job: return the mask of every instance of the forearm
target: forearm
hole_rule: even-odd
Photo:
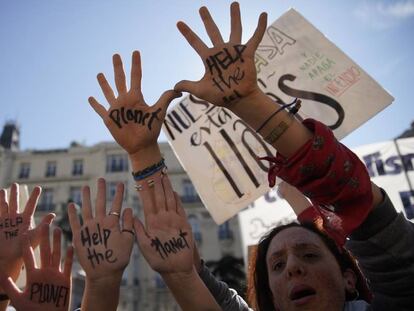
[[[118,276],[114,277],[109,277],[106,279],[94,280],[90,280],[86,279],[85,288],[82,301],[82,311],[96,311],[107,310],[105,311],[117,310],[119,300],[120,288],[122,276]]]
[[[195,269],[189,273],[171,274],[163,275],[162,277],[173,295],[183,311],[191,311],[195,310],[204,311],[216,311],[222,310],[201,279]]]
[[[252,129],[257,130],[271,114],[281,107],[259,89],[255,94],[241,100],[235,105],[231,107],[232,112],[234,113],[248,124]],[[313,133],[311,132],[303,125],[295,119],[286,131],[272,144],[279,153],[288,158],[303,146],[307,141],[313,137]],[[265,137],[282,122],[292,118],[287,111],[282,110],[270,119],[260,131],[259,134],[263,137]]]

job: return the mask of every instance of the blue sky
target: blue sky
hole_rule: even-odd
[[[176,82],[184,78],[197,80],[203,75],[203,64],[179,33],[175,25],[178,20],[184,20],[203,38],[207,38],[198,13],[198,7],[207,5],[224,36],[229,36],[229,6],[231,1],[220,0],[210,1],[186,0],[161,1],[151,0],[70,0],[15,1],[9,0],[0,0],[0,93],[0,127],[7,120],[16,118],[21,127],[21,149],[43,149],[67,147],[74,140],[90,145],[112,138],[99,118],[87,103],[87,98],[92,95],[104,102],[96,78],[97,72],[104,72],[112,82],[112,53],[120,53],[124,60],[125,68],[129,71],[131,52],[136,49],[141,50],[143,65],[143,94],[148,103],[154,103],[163,91],[173,87]],[[413,87],[414,51],[414,0],[378,1],[335,0],[328,1],[245,0],[240,1],[245,40],[253,33],[260,11],[268,12],[270,24],[290,7],[294,7],[355,61],[395,97],[395,102],[346,138],[343,142],[351,147],[392,139],[406,129],[414,119],[414,110],[411,106],[410,92]]]

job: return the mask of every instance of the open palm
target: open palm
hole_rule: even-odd
[[[206,70],[202,79],[196,82],[183,80],[176,84],[175,90],[188,92],[217,106],[224,106],[228,108],[237,103],[242,99],[259,91],[257,83],[257,75],[254,60],[254,54],[263,36],[266,29],[266,14],[264,13],[260,16],[257,28],[249,41],[244,46],[241,42],[242,38],[242,29],[239,6],[235,1],[231,6],[231,34],[228,42],[224,42],[219,30],[206,7],[202,7],[199,12],[213,46],[211,49],[182,21],[177,24],[178,29],[202,59]]]
[[[108,110],[103,106],[93,97],[89,97],[89,102],[93,108],[100,116],[116,141],[123,148],[131,155],[148,147],[156,143],[169,103],[175,98],[181,96],[181,94],[172,90],[169,90],[163,93],[158,101],[152,106],[147,105],[144,100],[141,90],[141,77],[142,79],[140,52],[134,51],[132,57],[130,91],[127,90],[125,75],[121,58],[117,53],[113,57],[113,63],[116,88],[118,92],[117,98],[105,77],[102,73],[98,74],[97,78],[103,93],[110,106]]]

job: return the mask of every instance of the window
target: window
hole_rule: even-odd
[[[226,222],[219,226],[218,229],[218,236],[219,240],[232,240],[233,238],[233,233],[230,227],[229,221],[226,221]]]
[[[106,172],[123,172],[128,171],[128,159],[127,155],[119,154],[117,155],[107,155],[106,164]]]
[[[56,168],[57,166],[56,161],[48,161],[46,164],[46,168],[45,177],[52,177],[56,176]]]
[[[21,163],[20,165],[20,169],[18,178],[22,179],[29,178],[30,172],[30,163]]]
[[[52,211],[54,210],[53,197],[53,189],[51,188],[46,188],[44,189],[43,189],[40,201],[40,203],[37,208],[37,211]]]
[[[107,200],[108,202],[112,202],[115,196],[118,183],[120,183],[120,181],[115,181],[113,182],[107,182],[107,190],[106,188]],[[125,201],[127,198],[127,182],[123,182],[124,184],[124,193],[123,200]]]
[[[198,202],[201,200],[200,199],[192,183],[189,179],[184,179],[182,180],[183,190],[183,194],[181,198],[184,203]]]
[[[83,175],[83,160],[81,159],[77,159],[73,161],[72,175],[75,176]]]
[[[82,198],[81,195],[81,187],[70,187],[70,194],[69,196],[70,200],[78,205],[81,205]]]

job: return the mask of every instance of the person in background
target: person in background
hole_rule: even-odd
[[[255,33],[246,44],[241,44],[242,32],[239,5],[235,1],[231,6],[231,31],[229,41],[225,42],[206,7],[200,8],[200,15],[213,46],[209,48],[184,22],[178,22],[177,27],[191,46],[200,56],[205,67],[205,75],[198,81],[180,81],[174,86],[176,91],[190,93],[217,106],[221,106],[230,110],[243,120],[277,150],[276,156],[263,158],[271,163],[268,174],[269,186],[273,187],[277,176],[296,188],[313,202],[297,216],[301,223],[321,222],[323,231],[334,241],[339,249],[336,257],[324,241],[326,235],[304,226],[293,225],[275,230],[259,244],[254,273],[254,300],[251,304],[258,310],[408,310],[414,310],[414,252],[412,248],[414,241],[414,226],[401,214],[397,214],[386,193],[371,181],[363,163],[347,148],[336,140],[331,130],[319,121],[309,119],[299,122],[292,113],[269,98],[258,86],[254,54],[266,30],[266,13],[261,14]],[[341,260],[349,257],[343,250],[344,245],[357,259],[365,276],[368,280],[372,296],[358,297],[358,272],[352,269],[353,263],[342,265]],[[227,295],[215,296],[224,310],[244,310],[244,306],[233,300],[229,291]],[[209,290],[216,293],[216,288],[210,284]]]

